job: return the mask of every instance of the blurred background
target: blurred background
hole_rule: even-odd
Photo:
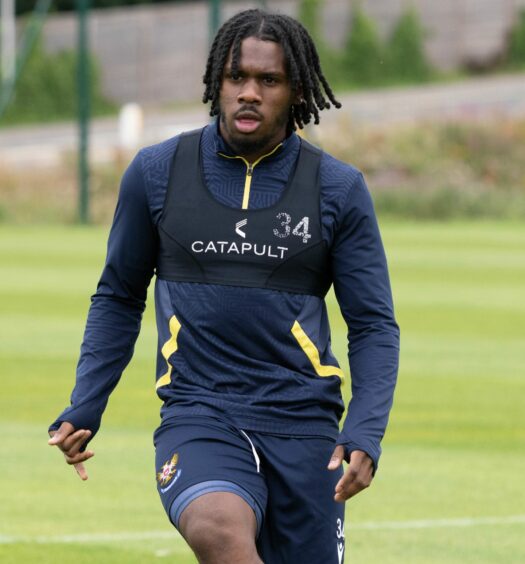
[[[525,556],[525,316],[525,0],[289,0],[279,1],[1,0],[0,175],[0,457],[0,561],[5,562],[194,562],[181,539],[169,526],[155,493],[152,439],[160,405],[154,393],[155,329],[153,303],[149,300],[135,356],[109,404],[100,434],[92,444],[97,455],[89,464],[90,480],[83,484],[46,443],[46,427],[67,404],[87,310],[103,264],[106,240],[122,173],[138,148],[208,123],[208,110],[200,101],[209,42],[220,24],[237,11],[255,6],[300,18],[316,41],[325,73],[343,107],[322,112],[320,126],[308,126],[303,134],[315,144],[363,170],[377,209],[389,263],[402,343],[399,383],[381,465],[372,488],[347,504],[347,561],[402,563],[525,563]],[[329,295],[334,350],[346,372],[346,331],[333,296]]]

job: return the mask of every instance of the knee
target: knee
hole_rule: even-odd
[[[181,532],[201,564],[236,563],[261,562],[258,558],[255,543],[255,531],[246,526],[228,512],[215,509],[215,511],[200,512],[187,515],[181,514],[180,527]]]
[[[237,550],[245,541],[239,531],[235,531],[235,526],[226,516],[215,513],[197,516],[190,519],[186,522],[183,531],[183,535],[200,560],[206,561],[216,561],[218,555]]]

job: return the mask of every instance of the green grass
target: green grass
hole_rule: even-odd
[[[477,223],[383,224],[402,343],[400,379],[379,471],[371,488],[347,504],[347,563],[516,563],[525,561],[525,521],[464,526],[432,521],[443,519],[506,517],[525,514],[525,408],[525,227],[517,223]],[[5,563],[145,563],[167,561],[183,564],[195,562],[179,536],[171,530],[155,492],[152,437],[160,406],[154,391],[154,357],[156,342],[152,303],[148,309],[134,359],[109,403],[101,431],[93,443],[96,456],[88,464],[90,479],[84,484],[46,443],[46,427],[68,401],[85,317],[103,260],[106,233],[104,228],[32,227],[0,226],[0,432],[2,437],[0,459],[0,562]],[[334,351],[342,361],[345,357],[345,330],[332,297]],[[68,540],[66,535],[90,535],[89,542],[77,536]]]

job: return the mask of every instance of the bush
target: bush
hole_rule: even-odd
[[[508,46],[508,62],[511,66],[518,67],[525,67],[525,10],[522,10],[516,23],[510,32]]]
[[[299,5],[298,16],[299,21],[301,22],[308,31],[318,48],[320,47],[320,42],[322,42],[322,35],[319,30],[320,15],[319,17],[320,0],[301,0]]]
[[[364,14],[363,10],[359,7],[353,11],[352,25],[345,46],[342,61],[343,79],[347,82],[367,86],[376,85],[384,82],[385,77],[384,56],[384,50],[378,35],[374,22]]]
[[[76,53],[72,51],[64,51],[54,54],[49,54],[44,51],[40,43],[37,43],[26,64],[16,85],[14,95],[4,115],[0,117],[2,123],[24,123],[71,119],[76,116],[77,106],[77,83]],[[90,61],[90,84],[91,110],[93,115],[105,114],[114,109],[111,103],[100,94],[100,72],[95,61],[91,56]]]
[[[140,4],[144,4],[185,1],[186,0],[91,0],[91,8],[98,9]],[[27,13],[33,10],[37,0],[16,0],[16,11],[17,15]],[[76,10],[76,0],[54,0],[53,7],[56,11],[72,11]]]
[[[431,78],[432,72],[431,67],[426,58],[424,47],[425,34],[417,14],[414,9],[409,9],[402,14],[395,27],[387,45],[387,59],[388,73],[393,80],[404,82],[422,82]]]
[[[320,58],[323,73],[328,81],[332,85],[341,83],[341,57],[339,53],[328,46],[324,40],[320,23],[321,21],[320,9],[322,4],[322,0],[301,0],[298,11],[298,19],[308,31],[314,42]]]
[[[350,136],[347,125],[343,124],[331,130],[322,141],[323,148],[341,160],[355,164],[364,173],[373,194],[377,210],[382,214],[403,218],[446,219],[464,217],[525,219],[525,160],[522,155],[525,142],[525,120],[488,119],[481,122],[427,122],[420,124],[380,128],[354,127]]]

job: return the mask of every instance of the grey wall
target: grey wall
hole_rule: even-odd
[[[102,66],[103,91],[118,102],[136,101],[149,105],[198,100],[202,93],[202,81],[208,46],[208,14],[206,2],[199,0],[193,2],[92,11],[90,22],[91,47]],[[525,8],[525,0],[361,0],[361,6],[376,21],[382,35],[387,35],[406,5],[414,5],[418,10],[427,33],[427,51],[430,58],[439,68],[447,69],[468,61],[483,64],[498,55],[503,49],[506,36],[519,9]],[[336,47],[342,44],[351,16],[352,0],[325,0],[322,13],[322,24],[326,40]],[[75,48],[76,20],[73,14],[50,16],[44,27],[44,42],[47,48],[53,51],[64,48]],[[296,0],[267,0],[267,7],[292,15],[296,15],[298,4]],[[223,3],[223,20],[243,8],[258,6],[258,2],[231,1]]]

